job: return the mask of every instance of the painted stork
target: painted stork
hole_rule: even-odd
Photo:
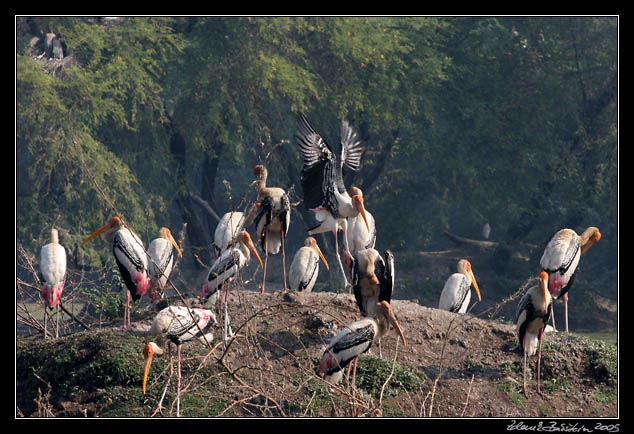
[[[481,301],[480,291],[473,273],[470,262],[466,259],[461,259],[457,265],[458,272],[451,275],[447,280],[441,294],[439,304],[439,309],[460,313],[465,313],[469,304],[471,296],[470,288],[472,283],[479,301]]]
[[[210,306],[218,302],[220,289],[223,288],[224,313],[225,326],[224,331],[224,339],[227,340],[227,333],[231,334],[229,330],[229,318],[226,305],[228,283],[235,278],[239,271],[249,265],[251,253],[254,254],[260,266],[263,267],[262,261],[247,231],[242,231],[238,238],[238,242],[230,248],[224,251],[211,266],[206,279],[203,285],[200,297],[201,302],[206,306]]]
[[[579,236],[573,229],[561,229],[551,238],[546,247],[540,261],[540,265],[544,271],[548,273],[549,277],[549,288],[550,294],[556,299],[560,299],[563,295],[565,311],[565,332],[568,333],[568,292],[573,284],[581,254],[582,256],[590,247],[600,240],[601,234],[598,228],[594,227],[589,227]],[[552,317],[553,325],[555,329],[554,311]]]
[[[324,352],[316,371],[321,376],[327,381],[336,383],[343,377],[343,369],[347,366],[361,354],[367,352],[375,340],[388,334],[390,322],[398,333],[404,345],[407,344],[402,330],[394,314],[390,305],[387,301],[381,301],[375,309],[376,317],[366,317],[347,326],[336,336],[332,339]],[[353,385],[356,371],[356,365],[353,373]]]
[[[362,214],[368,233],[370,230],[362,200],[353,200],[345,187],[343,180],[343,171],[345,167],[355,171],[359,170],[363,151],[362,141],[345,120],[342,121],[341,132],[341,155],[337,158],[331,148],[310,124],[302,113],[298,119],[298,134],[297,139],[304,161],[301,178],[305,207],[314,212],[318,225],[308,230],[311,235],[331,231],[335,238],[335,251],[338,263],[346,286],[350,285],[347,279],[338,251],[338,231],[343,230],[344,255],[351,257],[348,245],[347,219]]]
[[[50,309],[56,306],[56,325],[55,338],[59,337],[59,304],[65,281],[67,261],[64,247],[59,243],[58,232],[55,228],[51,228],[51,242],[41,248],[40,259],[40,270],[45,307],[44,312],[44,336],[46,339],[47,333],[47,311],[46,306]]]
[[[170,375],[155,413],[160,411],[163,398],[173,372],[170,343],[174,343],[177,348],[178,378],[177,391],[177,417],[180,416],[181,359],[181,347],[183,343],[196,339],[209,343],[214,337],[210,330],[216,323],[216,318],[211,310],[199,308],[192,309],[182,306],[169,306],[158,313],[153,320],[150,332],[153,340],[145,345],[143,351],[145,362],[142,389],[145,395],[148,376],[154,355],[161,356],[164,352],[166,346],[169,355]]]
[[[314,237],[307,237],[303,246],[296,253],[291,264],[289,271],[289,281],[290,289],[299,292],[311,292],[317,279],[319,271],[319,260],[321,260],[329,271],[329,266],[320,249]]]
[[[361,213],[354,217],[348,218],[347,239],[351,257],[349,257],[344,253],[344,259],[350,270],[352,266],[351,261],[357,252],[366,249],[374,248],[376,241],[376,227],[374,217],[367,209],[363,203],[363,193],[359,188],[352,186],[349,193],[353,201],[361,202],[365,212],[365,218]]]
[[[266,183],[268,175],[268,171],[264,165],[256,165],[253,171],[256,178],[257,202],[258,211],[255,217],[255,223],[257,236],[262,250],[265,256],[264,260],[263,277],[261,292],[264,293],[265,289],[268,254],[278,254],[281,248],[283,268],[283,292],[288,291],[287,285],[285,259],[285,249],[284,245],[290,222],[291,207],[288,195],[283,189],[275,187],[267,187]]]
[[[391,302],[392,295],[394,287],[394,256],[390,250],[385,250],[384,255],[385,261],[374,248],[370,248],[357,252],[351,263],[353,292],[362,317],[373,317],[377,314],[376,309],[382,301]],[[381,341],[379,337],[378,341],[379,357],[382,357]]]
[[[527,395],[526,376],[527,356],[533,356],[538,350],[537,379],[537,390],[540,394],[540,373],[541,345],[545,326],[548,323],[551,312],[551,305],[552,299],[548,290],[549,279],[547,273],[542,271],[539,276],[539,285],[529,288],[525,294],[521,298],[516,311],[516,331],[520,349],[523,353],[523,370],[524,374],[523,391]]]
[[[381,301],[386,301],[390,304],[394,285],[394,258],[392,252],[387,249],[384,253],[385,261],[376,249],[371,248],[362,250],[356,253],[352,263],[352,282],[354,295],[361,314],[364,317],[368,316],[373,317],[377,313],[372,310],[378,307]]]
[[[244,213],[237,211],[232,211],[224,214],[216,227],[213,246],[216,253],[216,259],[226,250],[235,244],[238,236],[242,231],[245,224],[245,217]]]
[[[124,316],[124,324],[123,329],[127,330],[130,324],[130,296],[135,301],[139,299],[147,290],[150,284],[147,255],[141,240],[132,230],[128,228],[118,216],[115,216],[107,223],[85,239],[82,244],[83,245],[98,235],[103,234],[106,241],[113,244],[113,251],[118,267],[127,289]]]
[[[159,237],[151,241],[148,251],[148,260],[150,280],[150,285],[148,289],[148,294],[155,300],[162,295],[167,281],[171,274],[175,263],[173,249],[176,249],[179,257],[182,257],[182,251],[174,239],[169,229],[163,226],[159,231]]]

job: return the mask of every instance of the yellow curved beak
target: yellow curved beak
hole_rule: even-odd
[[[150,344],[148,344],[143,348],[143,353],[145,361],[144,364],[144,374],[143,376],[142,389],[144,395],[146,392],[146,388],[147,380],[151,364],[154,356],[154,352]]]

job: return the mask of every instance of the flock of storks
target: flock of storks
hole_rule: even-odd
[[[394,255],[387,249],[382,256],[375,250],[376,228],[373,216],[364,206],[363,192],[357,187],[345,188],[343,171],[359,169],[364,148],[362,140],[345,119],[341,126],[341,151],[337,155],[301,113],[298,118],[297,142],[304,161],[301,178],[304,205],[313,212],[317,224],[308,230],[308,235],[332,231],[335,242],[335,255],[346,288],[351,287],[362,318],[347,326],[329,342],[315,372],[331,383],[339,381],[346,366],[350,370],[354,359],[353,385],[357,358],[376,342],[385,335],[392,324],[405,346],[405,337],[390,305],[394,284]],[[145,362],[142,389],[145,394],[148,374],[154,355],[162,355],[166,348],[170,358],[170,378],[173,371],[170,342],[177,346],[178,374],[177,415],[180,415],[181,344],[194,339],[212,341],[211,329],[217,324],[215,312],[224,311],[223,337],[225,341],[232,336],[227,306],[228,285],[254,256],[263,270],[261,292],[265,291],[268,254],[282,253],[283,291],[310,292],[316,282],[320,261],[330,269],[314,237],[309,236],[294,256],[287,276],[284,243],[290,223],[291,209],[288,194],[281,188],[267,186],[267,168],[258,164],[254,169],[257,199],[248,212],[231,211],[222,216],[214,235],[215,261],[209,270],[200,294],[201,308],[171,305],[160,311],[153,320],[150,332],[153,340],[143,347]],[[516,310],[516,328],[519,345],[524,357],[524,377],[523,390],[526,394],[526,359],[539,351],[537,369],[537,390],[540,391],[541,343],[545,327],[552,317],[552,298],[564,297],[566,332],[568,332],[567,294],[574,279],[580,256],[602,236],[596,227],[590,227],[580,235],[570,229],[559,230],[547,244],[540,262],[539,284],[528,289],[521,298]],[[162,298],[175,262],[174,250],[182,257],[182,251],[167,228],[162,228],[146,252],[141,239],[116,216],[85,239],[83,244],[101,234],[112,247],[116,262],[126,287],[124,330],[130,327],[130,297],[136,302],[146,291],[153,300]],[[40,267],[45,306],[58,309],[66,272],[66,253],[59,243],[57,229],[51,229],[51,243],[41,248]],[[439,300],[439,308],[461,314],[465,313],[470,301],[472,284],[480,301],[481,295],[470,262],[463,258],[458,264],[458,272],[448,277]],[[246,227],[255,226],[256,240],[264,254],[263,262]],[[343,231],[343,250],[347,271],[339,256],[338,231]],[[155,413],[160,411],[169,379]],[[45,308],[44,333],[47,337]],[[59,336],[58,322],[55,337]]]

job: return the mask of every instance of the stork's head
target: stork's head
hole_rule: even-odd
[[[86,244],[90,240],[103,233],[109,232],[113,232],[120,229],[124,227],[122,220],[118,216],[114,216],[111,220],[92,234],[85,239],[82,243],[82,245]]]
[[[143,347],[144,364],[144,372],[142,386],[143,394],[147,393],[146,390],[147,379],[154,355],[163,355],[163,349],[154,342],[150,342]]]
[[[458,271],[463,274],[470,278],[471,282],[473,285],[477,295],[479,301],[481,301],[481,296],[479,288],[472,269],[471,263],[466,259],[461,259],[458,264]]]
[[[242,243],[246,246],[251,253],[255,256],[261,268],[263,268],[263,263],[249,234],[247,231],[242,231],[241,236]]]
[[[362,216],[364,220],[366,227],[369,233],[370,230],[368,222],[364,205],[363,193],[358,187],[352,186],[349,191],[349,196],[351,197],[353,206]]]

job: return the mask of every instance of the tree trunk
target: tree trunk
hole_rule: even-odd
[[[176,163],[177,178],[182,181],[175,199],[181,214],[183,221],[187,223],[187,234],[191,251],[193,262],[197,267],[204,268],[200,262],[210,264],[211,257],[207,235],[203,225],[196,213],[196,206],[193,202],[189,193],[189,188],[187,184],[186,167],[186,144],[184,139],[174,126],[170,126],[172,133],[170,141],[170,149],[173,157]]]

